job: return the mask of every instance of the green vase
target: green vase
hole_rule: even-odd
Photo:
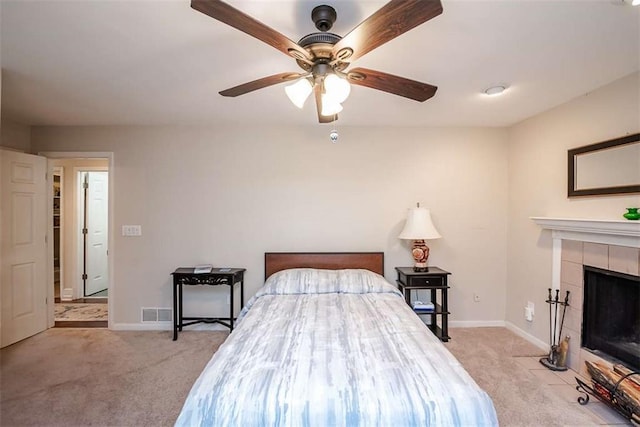
[[[640,218],[640,214],[638,211],[639,208],[627,208],[628,212],[623,214],[623,218],[624,217],[629,220],[639,220]]]

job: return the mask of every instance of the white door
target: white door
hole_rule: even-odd
[[[85,257],[85,272],[86,276],[84,296],[90,296],[108,289],[108,262],[107,258],[108,240],[108,172],[91,172],[85,172],[85,219],[86,234]]]
[[[46,241],[47,213],[46,158],[7,150],[0,150],[0,241],[0,295],[1,305],[0,346],[4,347],[47,329],[47,245]]]

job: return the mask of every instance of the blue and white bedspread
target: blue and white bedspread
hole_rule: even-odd
[[[178,426],[387,426],[482,426],[498,424],[492,401],[441,343],[411,310],[398,290],[377,274],[364,270],[330,270],[292,269],[273,274],[244,309],[237,327],[212,358],[192,388],[176,422]]]

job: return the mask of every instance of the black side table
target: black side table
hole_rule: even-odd
[[[413,267],[396,267],[397,275],[397,283],[398,287],[403,294],[406,302],[412,309],[411,296],[411,290],[417,290],[426,289],[431,291],[431,301],[434,305],[434,310],[431,312],[415,312],[420,316],[425,315],[430,317],[430,321],[428,326],[431,330],[441,341],[446,342],[451,338],[448,335],[448,316],[450,313],[448,310],[448,285],[447,278],[450,273],[439,268],[430,266],[428,271],[424,272],[418,272],[414,271]],[[438,325],[438,317],[441,317],[441,326]]]
[[[241,307],[244,307],[244,272],[247,270],[243,268],[214,268],[210,273],[194,273],[194,267],[187,268],[178,268],[172,273],[173,279],[173,341],[177,340],[178,331],[182,331],[182,327],[198,323],[218,323],[228,327],[232,332],[234,323],[234,285],[239,284],[240,290]],[[208,285],[212,286],[223,285],[229,286],[230,300],[230,309],[229,318],[209,317],[184,317],[183,312],[183,285]]]

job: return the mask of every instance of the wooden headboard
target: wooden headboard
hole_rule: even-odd
[[[309,268],[330,269],[334,270],[339,269],[366,269],[384,276],[384,252],[348,252],[326,253],[315,252],[311,253],[299,252],[267,252],[265,255],[265,280],[272,274],[282,270],[293,268]]]

